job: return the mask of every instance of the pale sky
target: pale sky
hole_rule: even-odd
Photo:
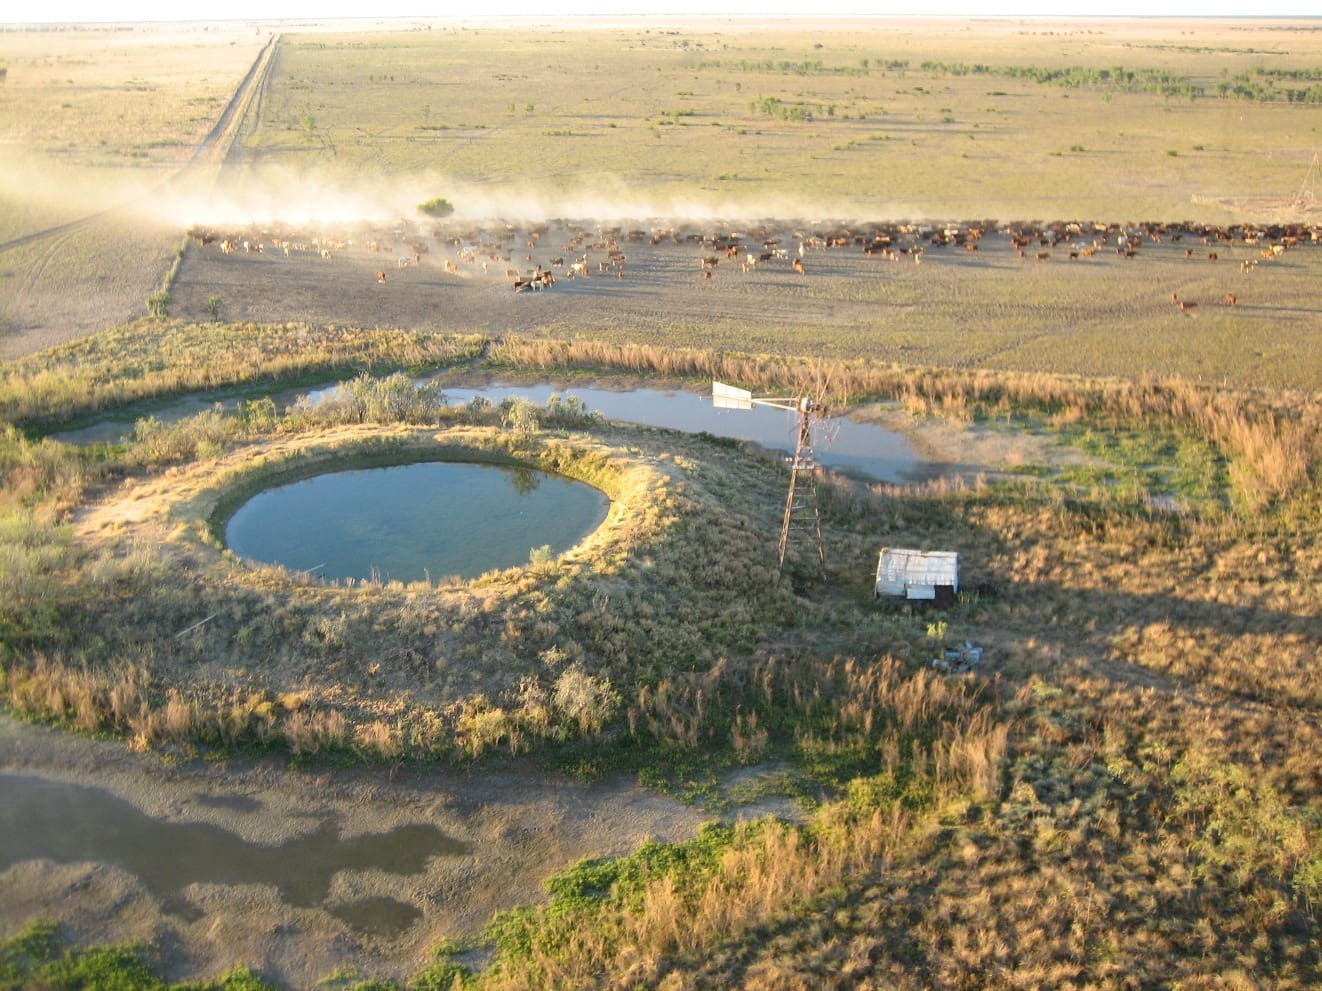
[[[720,16],[767,17],[896,16],[920,17],[1021,16],[1042,18],[1152,16],[1193,17],[1319,17],[1319,0],[1155,0],[1125,0],[1072,4],[1054,0],[818,0],[447,0],[384,0],[350,3],[340,0],[224,0],[220,3],[182,4],[175,0],[39,0],[25,4],[11,3],[0,17],[0,23],[55,23],[146,21],[322,19],[361,16],[375,20],[396,18],[473,19],[483,17],[528,16],[544,21],[576,16]]]

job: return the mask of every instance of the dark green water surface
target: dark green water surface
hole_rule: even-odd
[[[558,555],[580,542],[604,521],[610,502],[598,489],[563,477],[527,469],[477,464],[431,462],[324,474],[261,492],[239,508],[226,527],[226,542],[236,554],[253,561],[278,564],[326,578],[425,581],[454,576],[470,580],[488,571],[527,564],[533,549],[548,545]]]

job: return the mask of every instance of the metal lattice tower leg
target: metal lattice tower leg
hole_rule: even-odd
[[[791,465],[791,475],[779,545],[779,568],[783,569],[792,533],[814,533],[820,565],[825,568],[824,549],[817,495],[817,466],[810,444],[808,419],[805,415],[801,421],[799,436],[793,461]]]

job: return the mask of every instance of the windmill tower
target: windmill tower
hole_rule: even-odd
[[[1313,188],[1314,181],[1318,174],[1320,157],[1320,153],[1315,153],[1299,191],[1296,195],[1292,204],[1297,210],[1309,210],[1314,204],[1315,198]]]
[[[798,424],[795,451],[789,462],[791,473],[778,549],[778,566],[783,569],[790,541],[795,535],[806,534],[815,536],[817,553],[821,567],[825,567],[824,549],[817,495],[818,466],[812,448],[812,420],[827,415],[827,407],[808,396],[790,397],[754,397],[750,391],[713,381],[712,390],[713,403],[716,408],[749,410],[756,406],[765,406],[798,413]]]

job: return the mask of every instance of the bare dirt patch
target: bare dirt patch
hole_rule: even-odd
[[[18,248],[0,251],[0,358],[14,358],[86,336],[145,314],[147,297],[160,288],[161,281],[180,245],[181,233],[152,221],[109,216],[90,220]]]
[[[189,245],[173,287],[173,315],[196,321],[221,320],[385,328],[402,327],[487,335],[654,343],[659,346],[892,361],[909,366],[975,368],[1127,378],[1174,375],[1247,387],[1309,387],[1322,380],[1322,359],[1306,343],[1319,318],[1311,287],[1322,259],[1312,245],[1301,245],[1268,262],[1260,246],[1233,241],[1210,250],[1192,235],[1154,240],[1137,234],[1130,254],[1117,250],[1119,231],[1081,230],[1055,246],[1017,251],[1008,228],[983,232],[970,249],[944,237],[947,229],[969,244],[970,225],[778,221],[668,224],[654,221],[609,225],[589,220],[462,227],[415,225],[292,230],[256,225],[224,233],[251,249],[223,253],[219,241]],[[556,284],[540,291],[514,291],[515,281],[551,271]],[[1195,312],[1172,305],[1172,294],[1201,304]],[[879,234],[890,238],[889,248],[872,242]]]

